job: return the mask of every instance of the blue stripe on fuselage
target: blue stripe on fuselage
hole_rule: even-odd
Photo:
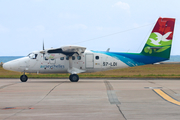
[[[169,59],[158,57],[150,56],[146,56],[142,54],[138,53],[126,53],[110,52],[96,51],[92,51],[92,52],[97,53],[99,53],[103,54],[108,55],[117,59],[120,60],[126,64],[131,67],[136,66],[144,65],[147,64],[151,64],[162,61],[167,60]]]

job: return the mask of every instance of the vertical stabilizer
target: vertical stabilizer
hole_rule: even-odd
[[[141,54],[149,56],[153,56],[160,57],[164,58],[169,59],[171,50],[171,47],[173,36],[175,21],[175,19],[173,18],[162,18],[160,17],[157,21],[154,28],[153,29],[143,49],[141,52]]]

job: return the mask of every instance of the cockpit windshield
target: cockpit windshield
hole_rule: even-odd
[[[38,54],[31,53],[27,56],[31,59],[36,59],[38,55]]]

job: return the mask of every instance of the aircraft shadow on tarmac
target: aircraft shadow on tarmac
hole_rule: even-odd
[[[60,80],[59,81],[51,80],[47,81],[49,80],[35,80],[37,81],[31,80],[33,81],[30,80],[26,82],[29,83],[71,83],[71,84],[73,83],[69,81],[63,80],[64,81]],[[82,80],[84,81],[79,81],[78,83],[76,82],[72,82],[78,84],[79,83],[79,84],[82,83],[101,83],[105,80],[100,81],[96,81],[86,80]]]
[[[29,81],[26,83],[72,83],[69,81]]]

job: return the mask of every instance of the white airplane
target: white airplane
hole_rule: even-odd
[[[3,64],[3,68],[7,70],[23,72],[24,73],[20,78],[21,82],[26,82],[29,78],[24,74],[26,73],[70,73],[69,78],[71,82],[78,82],[79,78],[78,73],[87,72],[92,72],[108,70],[115,69],[130,67],[151,64],[169,59],[170,55],[172,41],[175,22],[175,18],[159,18],[146,43],[141,53],[125,53],[113,52],[109,52],[109,48],[107,51],[88,51],[85,47],[77,46],[65,46],[58,48],[44,49],[44,46],[42,51],[36,51],[31,53],[26,57],[7,62]],[[162,36],[166,36],[166,40],[161,39]]]

